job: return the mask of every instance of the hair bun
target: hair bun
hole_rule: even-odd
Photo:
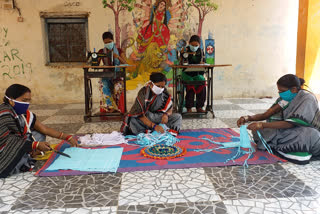
[[[303,78],[299,78],[300,84],[300,86],[303,86],[305,84],[305,80]]]

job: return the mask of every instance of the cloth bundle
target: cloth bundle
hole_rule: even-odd
[[[161,144],[169,146],[171,146],[180,141],[178,139],[167,131],[169,128],[164,124],[160,124],[158,125],[162,126],[165,131],[164,133],[160,133],[156,131],[154,131],[151,133],[141,133],[136,136],[134,135],[127,135],[125,138],[129,140],[136,140],[134,141],[129,141],[129,143],[135,144],[140,146],[143,147],[152,146],[157,144]]]
[[[79,140],[81,143],[80,145],[94,146],[99,145],[115,145],[120,144],[127,143],[127,141],[123,135],[120,132],[114,131],[110,134],[98,134],[98,133],[91,135],[86,135],[79,138]]]

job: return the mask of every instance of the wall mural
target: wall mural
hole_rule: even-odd
[[[143,84],[149,80],[149,75],[153,72],[161,71],[165,73],[170,80],[172,76],[172,72],[169,66],[177,62],[177,51],[180,51],[185,42],[189,40],[190,36],[194,34],[202,35],[202,28],[204,20],[208,14],[218,9],[218,6],[211,0],[132,0],[102,0],[104,8],[112,10],[115,19],[114,36],[117,47],[122,49],[126,55],[127,63],[137,67],[128,69],[128,73],[127,88],[130,90],[135,89],[139,84]],[[189,17],[190,13],[196,11],[198,16],[195,23],[194,17]]]

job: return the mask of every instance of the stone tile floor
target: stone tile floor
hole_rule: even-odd
[[[182,213],[186,214],[207,213],[228,213],[232,214],[253,213],[311,213],[320,213],[320,161],[316,160],[305,166],[296,165],[289,163],[281,163],[265,165],[250,165],[245,174],[241,166],[181,169],[175,170],[159,170],[139,172],[59,177],[35,177],[33,172],[16,175],[6,179],[0,179],[0,213],[78,213],[120,213]],[[32,110],[44,124],[67,133],[78,134],[108,132],[119,129],[121,122],[83,123],[84,104],[69,104],[67,105],[40,105],[30,106]],[[274,99],[226,99],[214,101],[215,119],[184,119],[182,129],[199,128],[233,128],[238,132],[235,123],[240,116],[250,114],[261,113],[273,103]],[[56,139],[48,138],[49,143],[59,143]]]

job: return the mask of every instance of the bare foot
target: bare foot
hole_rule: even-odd
[[[201,108],[197,108],[197,112],[200,113],[202,113],[207,112]]]

